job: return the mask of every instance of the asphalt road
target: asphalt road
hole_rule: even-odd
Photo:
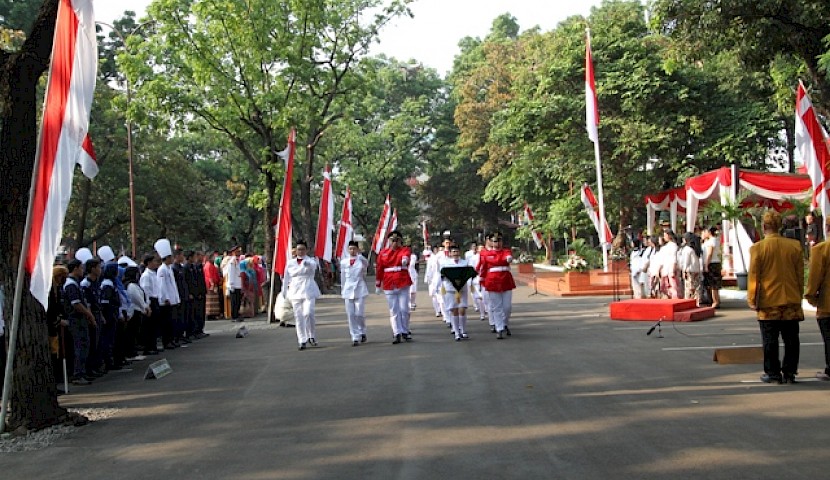
[[[761,365],[719,365],[712,362],[712,346],[760,344],[760,336],[751,312],[735,301],[713,319],[695,324],[663,325],[663,338],[645,334],[650,324],[609,321],[607,299],[531,297],[529,288],[514,291],[513,336],[497,342],[485,323],[471,318],[468,341],[454,342],[441,321],[435,318],[423,295],[412,319],[413,343],[393,345],[383,296],[371,295],[367,304],[369,343],[352,348],[340,298],[324,297],[317,305],[319,347],[297,352],[295,330],[265,325],[263,318],[248,322],[250,336],[238,340],[229,321],[209,322],[213,335],[186,348],[163,352],[174,372],[161,380],[142,380],[147,361],[137,363],[132,372],[115,372],[60,399],[68,407],[112,407],[120,409],[114,417],[84,427],[51,447],[35,452],[0,454],[2,478],[121,479],[407,479],[696,478],[719,479],[826,478],[830,454],[830,382],[809,381],[823,363],[818,330],[813,318],[802,324],[801,384],[768,386],[757,381]]]

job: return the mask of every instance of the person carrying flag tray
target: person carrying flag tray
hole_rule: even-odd
[[[296,331],[300,350],[305,350],[308,344],[315,348],[318,344],[316,338],[316,328],[315,311],[316,299],[322,295],[314,278],[319,265],[317,259],[306,255],[308,247],[305,241],[299,240],[296,244],[296,258],[287,261],[283,281],[283,288],[282,293],[283,297],[291,302],[296,321]]]
[[[368,260],[359,253],[359,244],[355,241],[349,241],[348,246],[348,255],[341,259],[340,263],[341,281],[341,295],[345,302],[348,324],[353,346],[357,346],[367,341],[365,314],[365,298],[369,292],[365,279],[368,267]]]
[[[411,253],[410,249],[403,246],[403,239],[401,233],[395,230],[389,233],[388,238],[390,247],[384,249],[379,253],[376,264],[376,287],[384,289],[390,313],[390,321],[394,338],[393,344],[399,344],[404,340],[411,341],[411,333],[409,329],[409,318],[410,314],[409,293],[412,282],[408,269]]]
[[[516,287],[510,268],[513,259],[511,249],[503,247],[503,235],[499,232],[493,232],[488,237],[492,245],[492,249],[481,251],[478,272],[481,278],[480,282],[487,292],[488,308],[489,314],[494,323],[498,339],[503,339],[505,334],[510,337],[509,322],[512,310],[512,291]]]
[[[454,244],[449,248],[450,256],[440,262],[440,273],[442,281],[442,290],[444,294],[444,302],[450,313],[450,319],[455,341],[469,338],[466,332],[466,311],[468,300],[468,281],[476,275],[476,271],[462,258],[460,248]]]

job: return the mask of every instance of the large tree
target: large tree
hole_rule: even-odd
[[[45,0],[24,44],[16,51],[0,50],[0,98],[2,102],[2,113],[0,117],[0,226],[0,284],[5,298],[4,311],[8,320],[13,316],[12,303],[24,230],[37,141],[37,107],[36,102],[39,82],[49,63],[59,0]],[[11,408],[7,423],[10,428],[40,428],[60,422],[68,414],[58,404],[48,347],[45,311],[29,292],[29,279],[27,275],[24,282],[11,395]]]
[[[298,129],[297,179],[299,183],[299,224],[295,231],[312,238],[314,225],[311,190],[321,166],[316,161],[316,150],[327,130],[343,117],[346,99],[356,97],[363,85],[353,72],[354,66],[367,52],[382,26],[395,16],[406,13],[406,0],[395,0],[381,9],[377,0],[359,0],[315,2],[296,2],[265,0],[248,1],[156,0],[148,9],[148,15],[155,20],[154,34],[144,41],[128,42],[136,55],[122,57],[131,75],[137,79],[137,93],[146,113],[165,123],[175,119],[177,131],[187,129],[196,121],[224,135],[240,153],[250,169],[263,179],[265,194],[261,226],[268,236],[268,247],[274,243],[269,221],[277,212],[278,189],[283,175],[283,162],[277,153],[283,149],[290,126]]]
[[[830,103],[830,78],[828,74],[827,62],[830,46],[827,42],[830,37],[830,3],[825,0],[724,0],[709,1],[689,0],[656,0],[653,5],[655,24],[674,37],[680,39],[686,53],[695,60],[701,60],[717,52],[736,50],[744,64],[754,70],[764,70],[780,56],[792,56],[801,60],[806,67],[811,80],[822,93],[813,100],[826,112]]]

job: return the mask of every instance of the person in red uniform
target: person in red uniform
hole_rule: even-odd
[[[493,232],[488,237],[491,243],[491,249],[482,251],[478,266],[478,270],[482,285],[487,292],[488,311],[494,323],[498,339],[503,339],[505,334],[510,336],[509,323],[512,310],[512,290],[516,288],[510,268],[513,259],[511,250],[503,246],[503,235],[499,232]]]
[[[409,248],[403,247],[403,237],[398,231],[392,231],[388,236],[390,246],[379,253],[376,264],[376,287],[384,289],[390,312],[390,321],[394,337],[393,344],[399,344],[404,340],[411,341],[411,334],[409,330],[409,317],[410,313],[409,300],[409,288],[412,282],[408,269],[411,252]]]

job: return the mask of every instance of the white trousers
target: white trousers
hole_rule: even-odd
[[[416,308],[417,285],[417,281],[410,286],[409,294],[410,296],[410,308],[412,309]]]
[[[316,328],[314,315],[316,299],[305,299],[291,300],[292,307],[294,311],[296,332],[299,344],[305,343],[311,338],[316,338]]]
[[[489,317],[495,326],[497,331],[501,331],[508,326],[512,310],[512,289],[504,292],[497,292],[487,291]]]
[[[436,314],[437,315],[441,313],[441,308],[440,295],[438,294],[432,294],[430,296],[434,310]]]
[[[409,317],[410,313],[409,302],[409,286],[394,290],[384,290],[386,297],[388,306],[390,313],[390,323],[393,331],[393,335],[403,334],[409,332]]]
[[[361,339],[361,335],[365,335],[366,331],[366,327],[364,311],[365,307],[365,297],[361,297],[354,299],[344,299],[350,334],[353,341],[358,341]]]

